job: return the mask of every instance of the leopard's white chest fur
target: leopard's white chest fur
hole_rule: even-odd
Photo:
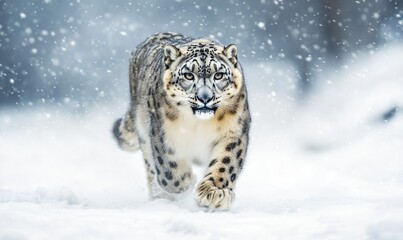
[[[176,158],[182,160],[205,163],[211,161],[210,157],[212,149],[212,143],[218,138],[219,132],[214,120],[203,120],[196,117],[191,113],[184,112],[174,121],[167,121],[165,124],[165,135],[168,145],[174,149],[175,155]]]

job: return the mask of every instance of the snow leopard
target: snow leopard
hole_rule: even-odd
[[[238,60],[238,50],[235,44],[224,46],[208,38],[192,38],[176,33],[159,33],[149,37],[132,52],[129,70],[130,103],[126,114],[114,123],[113,132],[119,146],[124,150],[133,151],[141,149],[145,164],[148,187],[151,199],[155,198],[177,196],[193,188],[196,178],[191,165],[198,164],[205,168],[205,172],[193,192],[198,205],[213,210],[228,210],[235,199],[234,187],[245,162],[248,144],[251,119],[247,98],[247,92],[242,68]]]

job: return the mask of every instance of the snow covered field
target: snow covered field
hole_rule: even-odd
[[[250,148],[244,170],[236,190],[237,198],[234,207],[228,212],[208,212],[196,206],[191,194],[176,203],[166,200],[148,201],[142,157],[140,153],[132,154],[120,151],[112,138],[110,130],[113,121],[124,112],[127,102],[115,102],[100,109],[92,109],[83,116],[74,115],[54,107],[19,110],[1,110],[0,115],[0,239],[217,239],[403,239],[403,115],[401,111],[403,104],[403,46],[395,46],[371,55],[358,56],[356,64],[351,64],[331,75],[324,73],[320,78],[323,82],[303,105],[293,100],[292,76],[270,64],[248,64],[244,66],[247,78],[256,80],[249,86],[250,100],[253,117]]]

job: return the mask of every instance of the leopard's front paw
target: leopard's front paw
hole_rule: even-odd
[[[212,181],[206,180],[199,185],[196,191],[196,200],[199,205],[205,207],[216,210],[228,210],[231,204],[235,198],[235,195],[233,191],[227,188],[223,188],[221,189],[215,186]]]

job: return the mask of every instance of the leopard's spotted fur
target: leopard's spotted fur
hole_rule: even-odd
[[[209,39],[194,39],[175,33],[160,33],[150,37],[138,46],[132,55],[130,66],[130,85],[131,101],[126,115],[114,124],[114,134],[122,148],[128,150],[142,149],[151,197],[159,197],[180,193],[190,188],[194,180],[191,163],[205,163],[206,171],[196,189],[195,198],[199,205],[214,209],[228,209],[235,197],[234,191],[235,183],[244,164],[248,143],[248,136],[251,119],[247,99],[247,93],[242,70],[237,58],[237,49],[235,45],[223,46]]]

